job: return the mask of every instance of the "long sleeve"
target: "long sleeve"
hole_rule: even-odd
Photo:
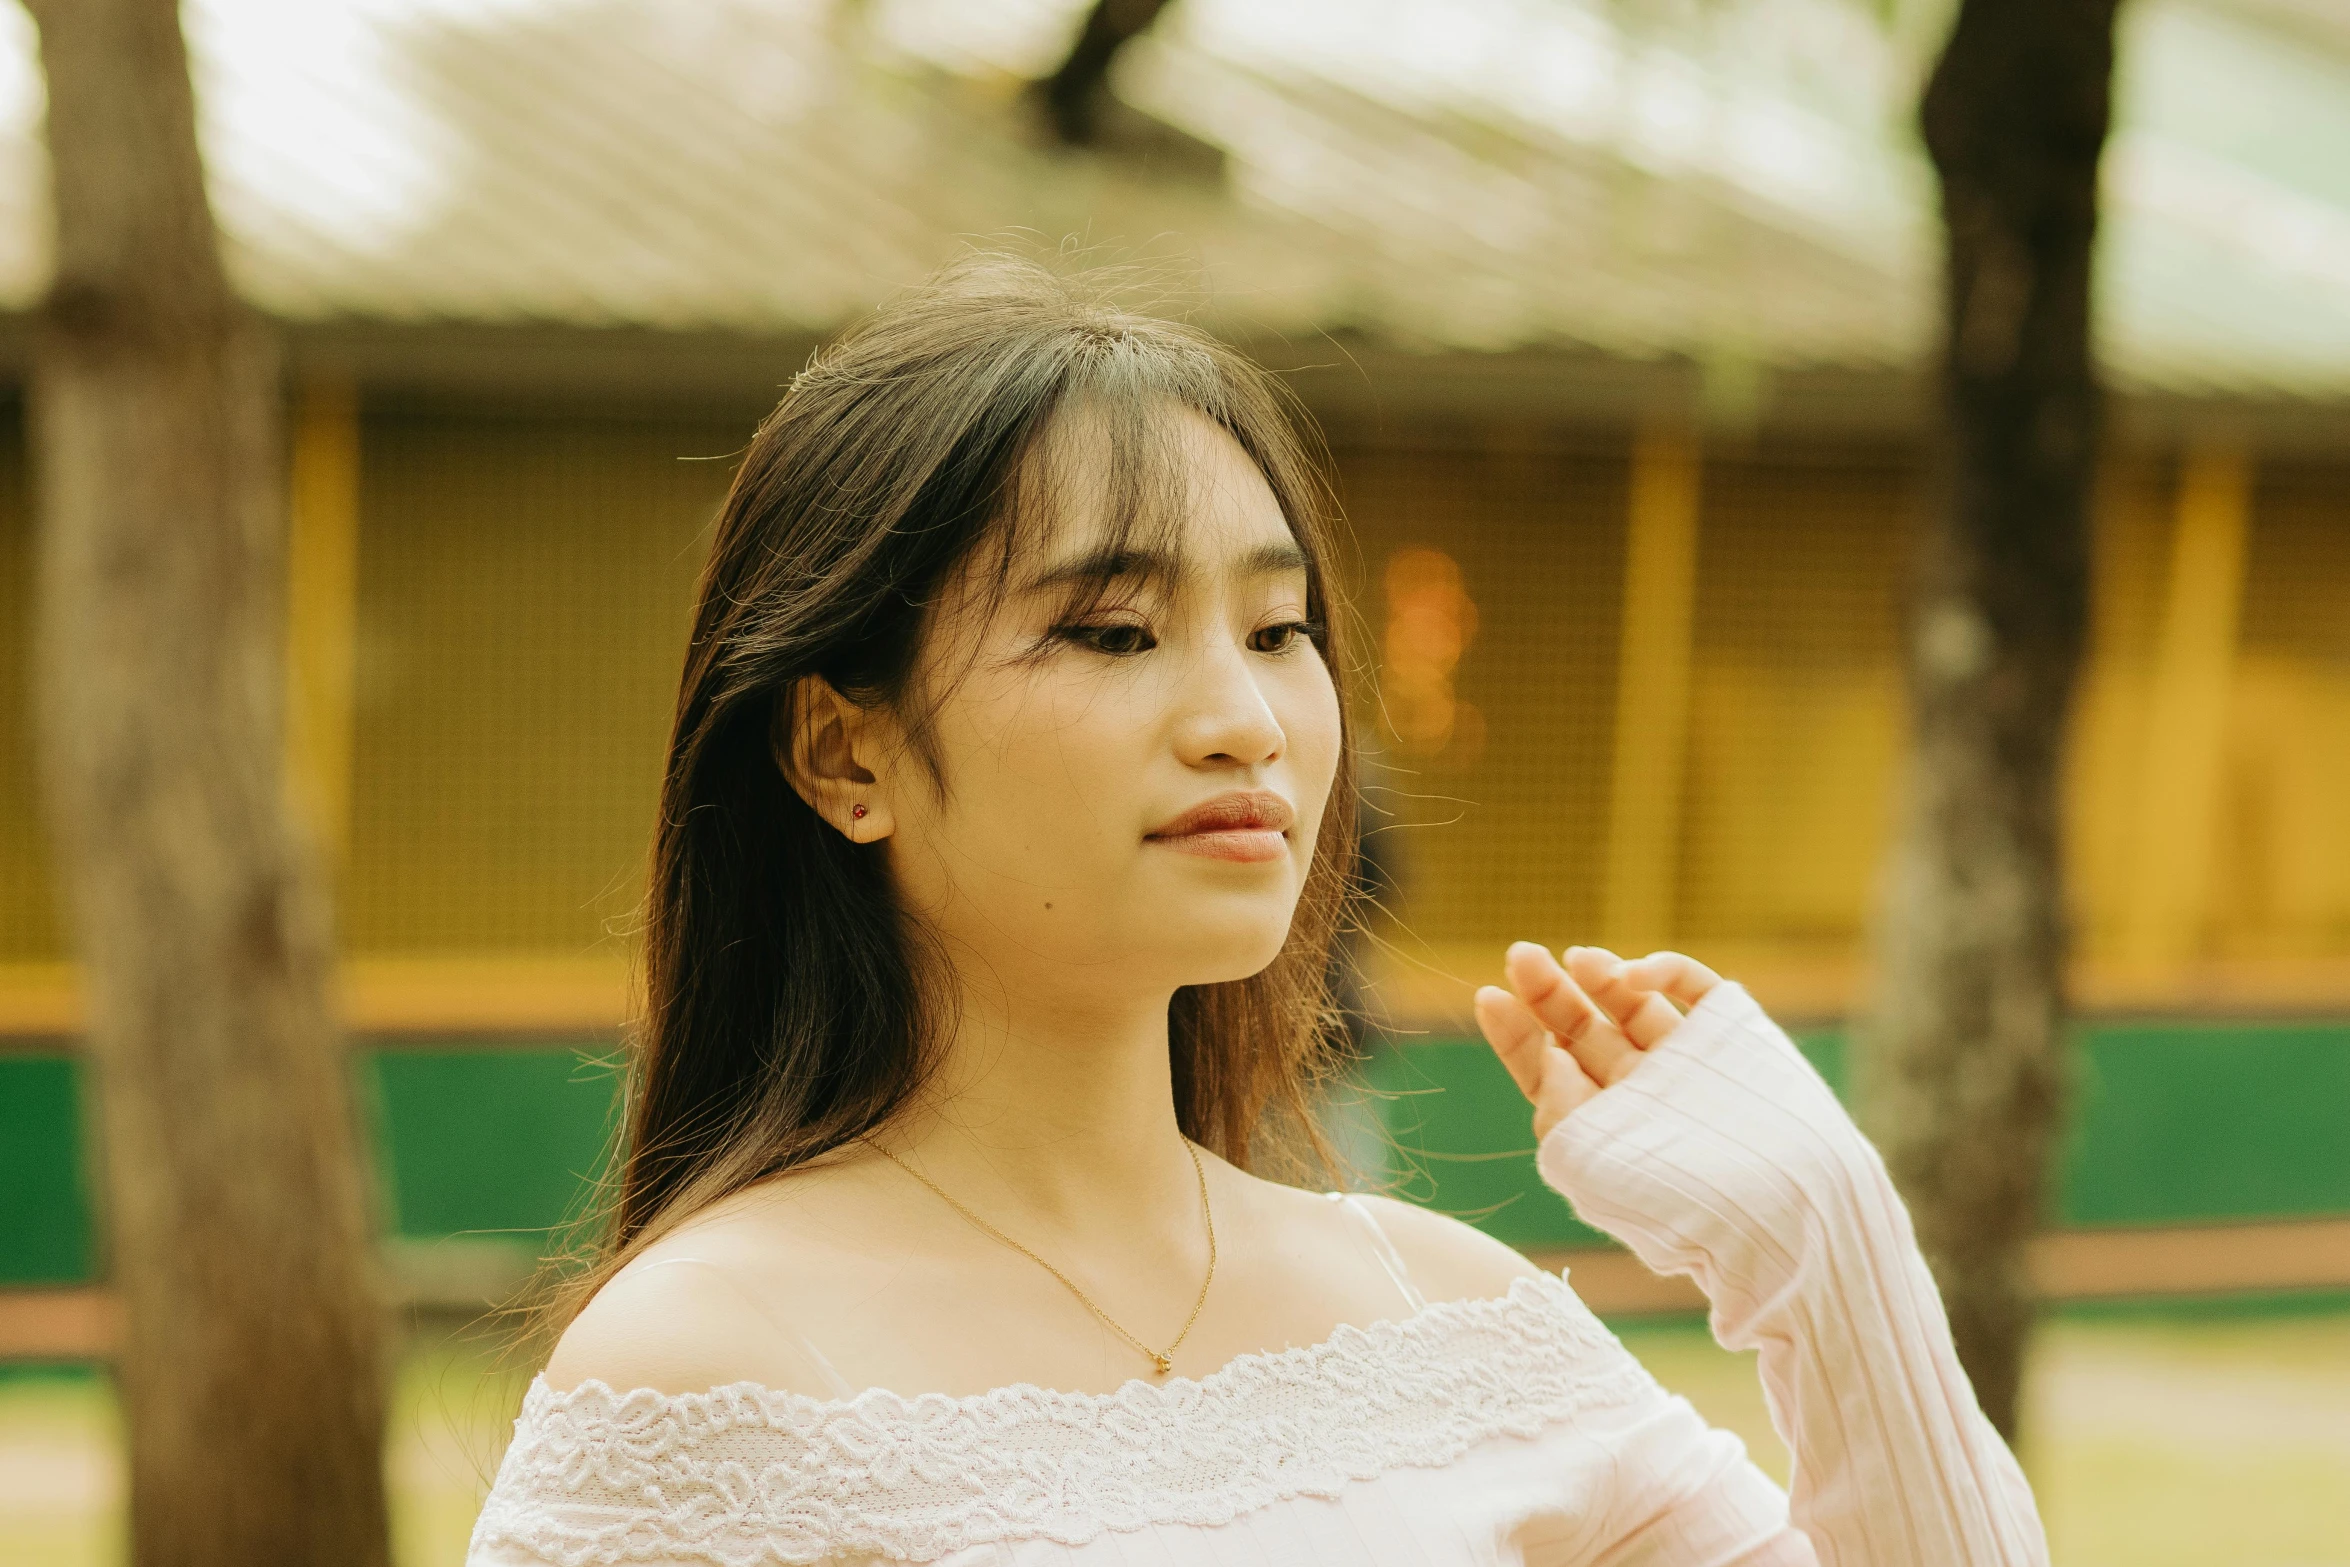
[[[1817,1073],[1739,985],[1721,984],[1627,1077],[1566,1117],[1541,1144],[1539,1169],[1589,1223],[1622,1241],[1658,1273],[1692,1275],[1711,1301],[1713,1334],[1729,1349],[1756,1349],[1773,1422],[1795,1454],[1789,1511],[1826,1567],[2045,1567],[2048,1551],[2029,1487],[2012,1455],[1979,1409],[1952,1345],[1940,1299],[1883,1164]]]

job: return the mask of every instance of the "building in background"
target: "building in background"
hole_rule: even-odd
[[[1397,904],[1372,989],[1400,1048],[1385,1080],[1451,1083],[1443,1109],[1390,1101],[1399,1134],[1435,1155],[1512,1147],[1519,1119],[1462,1036],[1467,993],[1512,938],[1687,946],[1739,975],[1836,1058],[1836,1025],[1862,994],[1863,925],[1895,780],[1907,515],[1920,501],[1934,284],[1929,179],[1906,139],[1913,41],[1842,0],[1720,7],[1648,36],[1603,3],[1187,0],[1120,62],[1120,114],[1102,151],[1073,154],[1037,135],[1021,83],[1050,66],[1077,8],[1066,0],[965,7],[934,0],[230,5],[191,5],[215,195],[240,285],[287,326],[293,397],[288,689],[294,785],[338,865],[348,1004],[390,1147],[389,1201],[411,1287],[426,1296],[497,1288],[513,1247],[444,1238],[557,1220],[600,1147],[611,1084],[574,1061],[609,1048],[626,1011],[628,930],[702,535],[753,423],[819,340],[969,242],[1074,240],[1151,263],[1173,303],[1284,371],[1324,425],[1351,522]],[[2049,1262],[2057,1288],[2350,1286],[2350,539],[2350,23],[2292,0],[2145,0],[2127,12],[2102,281],[2115,436],[2100,508],[2095,639],[2072,758],[2071,839],[2093,1082],[2061,1211],[2087,1238]],[[0,1299],[0,1356],[102,1339],[101,1269],[75,1187],[74,989],[41,859],[23,698],[31,563],[20,419],[11,404],[0,443],[0,1278],[45,1288]],[[45,275],[29,26],[0,14],[0,298],[16,345]],[[1530,1245],[1578,1238],[1518,1166],[1435,1161],[1435,1197]]]

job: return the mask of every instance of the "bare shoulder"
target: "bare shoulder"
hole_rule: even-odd
[[[618,1392],[646,1389],[672,1394],[704,1391],[741,1382],[822,1397],[828,1390],[792,1335],[756,1303],[752,1275],[740,1255],[748,1238],[732,1233],[738,1226],[721,1219],[665,1240],[632,1261],[603,1286],[564,1331],[543,1373],[550,1388],[567,1391],[594,1380]]]
[[[1458,1219],[1390,1197],[1364,1193],[1362,1200],[1370,1207],[1422,1294],[1430,1301],[1491,1298],[1505,1295],[1517,1279],[1538,1276],[1542,1270],[1516,1250]]]

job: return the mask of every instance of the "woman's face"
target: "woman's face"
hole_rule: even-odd
[[[930,747],[940,781],[902,753],[886,770],[889,864],[902,896],[946,942],[959,968],[1014,989],[1115,998],[1249,976],[1269,964],[1282,946],[1307,872],[1340,752],[1340,716],[1333,678],[1309,633],[1306,562],[1265,479],[1239,445],[1209,419],[1187,410],[1169,413],[1188,493],[1174,537],[1141,549],[1096,597],[1083,592],[1111,539],[1101,505],[1082,478],[1099,441],[1081,417],[1065,421],[1046,445],[1063,504],[1016,552],[999,596],[987,591],[1003,555],[985,549],[944,598],[926,637],[914,699],[935,705]]]

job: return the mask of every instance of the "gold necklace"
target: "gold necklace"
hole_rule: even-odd
[[[1204,1306],[1216,1267],[1217,1249],[1205,1172],[1195,1147],[1187,1137],[1183,1142],[1192,1160],[1198,1180],[1208,1244],[1208,1267],[1199,1294],[1180,1332],[1164,1351],[1154,1350],[1113,1319],[1070,1278],[1036,1252],[1001,1231],[906,1162],[869,1139],[860,1137],[862,1142],[925,1185],[976,1227],[1031,1259],[1067,1288],[1089,1311],[1127,1343],[1154,1363],[1155,1372],[1161,1376],[1170,1372],[1172,1356],[1186,1338]]]

